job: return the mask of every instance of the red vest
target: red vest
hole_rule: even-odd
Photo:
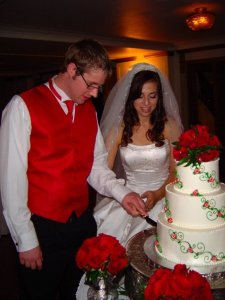
[[[94,148],[97,131],[97,122],[95,109],[90,101],[76,107],[74,123],[68,118],[51,92],[45,85],[41,85],[21,94],[22,98],[26,104],[30,114],[32,130],[31,131],[30,142],[31,146],[28,155],[28,168],[27,172],[28,180],[28,206],[31,212],[49,219],[61,222],[66,222],[73,211],[79,216],[83,213],[88,206],[88,189],[87,178],[91,170],[93,162]]]

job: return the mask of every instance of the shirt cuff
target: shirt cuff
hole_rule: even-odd
[[[34,228],[29,231],[29,232],[21,234],[18,238],[18,242],[15,243],[18,251],[19,252],[27,251],[37,247],[38,245],[39,247],[39,243],[37,238],[35,229]]]
[[[115,188],[112,190],[112,194],[113,198],[117,200],[120,204],[124,198],[127,194],[133,192],[130,189],[123,185],[117,184]]]

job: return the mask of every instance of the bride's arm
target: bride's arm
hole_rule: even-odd
[[[105,142],[106,147],[108,154],[107,160],[108,164],[108,167],[111,169],[113,169],[114,164],[115,160],[121,141],[123,129],[121,125],[116,136],[114,132],[109,133],[104,142]]]
[[[144,199],[146,199],[146,208],[147,210],[151,210],[155,205],[158,201],[159,201],[164,197],[165,197],[165,186],[174,180],[175,162],[173,158],[172,152],[172,148],[171,150],[170,157],[169,173],[168,177],[164,183],[158,190],[152,191],[147,191],[140,196]]]
[[[175,162],[173,156],[173,148],[171,143],[177,140],[178,140],[179,137],[181,133],[181,130],[173,119],[169,119],[167,123],[165,125],[164,136],[170,143],[170,155],[169,174],[167,179],[164,183],[158,190],[154,191],[147,191],[141,195],[142,198],[146,198],[146,208],[149,210],[153,208],[158,201],[165,197],[165,189],[166,185],[173,181],[175,178]]]

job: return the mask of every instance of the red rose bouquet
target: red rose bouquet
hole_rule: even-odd
[[[76,262],[78,267],[86,271],[86,283],[91,284],[97,280],[97,278],[102,278],[106,279],[111,276],[115,277],[125,269],[128,265],[128,258],[126,253],[126,249],[122,246],[116,238],[112,236],[104,234],[100,234],[96,237],[93,237],[85,240],[79,249],[76,256]]]
[[[182,133],[178,141],[173,143],[174,146],[173,153],[174,158],[178,161],[178,165],[186,164],[186,166],[191,165],[195,166],[201,164],[201,162],[205,162],[210,161],[219,157],[220,151],[222,148],[221,144],[217,136],[210,134],[207,126],[201,125],[197,125]]]
[[[188,270],[184,264],[178,264],[171,270],[163,268],[156,270],[154,274],[150,278],[148,282],[147,286],[144,291],[145,300],[214,300],[211,291],[210,286],[207,280],[197,272],[195,271]]]

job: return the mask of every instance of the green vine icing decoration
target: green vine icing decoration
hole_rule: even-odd
[[[170,228],[169,233],[170,237],[172,241],[177,242],[177,243],[180,247],[180,251],[185,254],[192,254],[195,259],[199,259],[202,255],[205,263],[210,263],[210,262],[214,263],[218,262],[225,261],[225,254],[222,252],[216,255],[211,252],[206,250],[205,247],[204,243],[200,242],[196,243],[197,244],[192,244],[187,241],[184,240],[184,234],[181,232],[177,232],[171,229]]]
[[[193,170],[193,175],[199,175],[199,179],[202,181],[207,181],[213,189],[217,187],[219,183],[217,179],[216,181],[216,172],[214,171],[211,172],[213,173],[205,172],[205,166],[197,164],[198,165],[194,166],[189,167]],[[181,189],[183,186],[183,184],[177,171],[176,169],[175,175],[175,179],[174,184],[176,188]],[[196,192],[196,191],[197,190],[193,191],[191,195]],[[198,195],[201,196],[201,194]]]
[[[155,237],[155,241],[154,244],[157,249],[159,252],[160,253],[162,253],[162,248],[160,244],[158,235],[156,233]]]
[[[177,169],[175,172],[175,179],[173,183],[176,188],[181,189],[183,186],[183,184],[180,180],[180,176],[178,174]]]
[[[196,175],[200,175],[199,178],[202,181],[206,181],[210,184],[212,188],[216,188],[219,183],[216,179],[216,172],[214,171],[212,171],[211,175],[209,172],[205,172],[205,168],[202,164],[200,165],[192,166],[191,169],[193,170],[193,174]]]
[[[170,209],[169,208],[169,202],[167,198],[165,198],[164,203],[164,211],[168,222],[170,223],[174,222],[173,221]]]
[[[219,218],[223,219],[225,222],[225,208],[224,206],[220,208],[220,209],[216,207],[216,201],[213,199],[207,199],[198,193],[193,193],[193,196],[199,196],[203,197],[200,200],[202,209],[206,211],[206,218],[210,221],[214,221],[218,219]],[[167,198],[165,198],[164,201],[164,210],[166,217],[168,223],[173,223],[173,220],[170,208],[169,207],[169,202]]]
[[[203,195],[199,193],[198,189],[194,190],[191,194],[191,196],[199,196],[197,197],[202,196],[203,196]]]
[[[223,218],[221,219],[225,220],[225,208],[224,206],[219,209],[215,207],[216,205],[216,201],[213,199],[208,200],[204,197],[202,197],[201,200],[202,205],[202,209],[206,210],[206,216],[208,220],[213,221],[218,219],[219,218]]]

